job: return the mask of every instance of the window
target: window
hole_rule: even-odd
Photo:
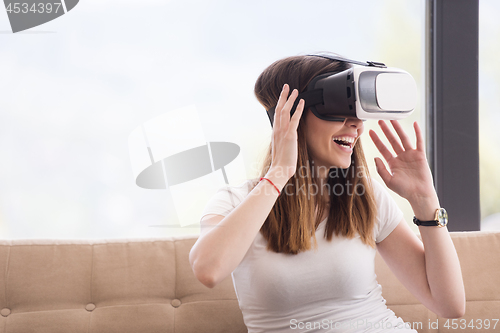
[[[500,116],[498,109],[500,102],[499,90],[500,92],[500,67],[497,59],[500,48],[498,42],[500,38],[500,25],[498,18],[500,11],[500,2],[492,0],[480,0],[479,5],[479,111],[479,132],[480,182],[481,226],[481,230],[500,230],[500,176],[499,172],[500,156]]]
[[[266,113],[253,97],[253,86],[259,73],[275,60],[286,56],[328,50],[353,59],[378,61],[408,70],[418,81],[423,102],[423,1],[356,1],[343,8],[336,2],[276,1],[214,1],[168,2],[151,0],[140,2],[109,0],[78,6],[62,18],[17,34],[1,34],[0,83],[3,93],[0,111],[0,151],[2,158],[0,165],[0,233],[2,238],[109,238],[174,236],[199,232],[199,227],[179,226],[179,216],[188,209],[201,211],[206,203],[197,196],[202,192],[186,187],[176,192],[191,199],[179,207],[171,189],[143,189],[136,185],[136,167],[129,144],[133,133],[143,133],[143,157],[157,162],[168,149],[178,148],[174,142],[164,142],[166,146],[149,155],[146,146],[166,134],[151,120],[195,106],[204,141],[225,141],[237,144],[241,149],[236,162],[244,166],[246,178],[256,175],[252,165],[262,154],[270,138],[271,129]],[[370,127],[381,133],[375,121],[367,121],[363,141],[372,176],[377,176],[372,157],[380,156],[367,134]],[[423,123],[422,101],[414,114],[402,123],[411,135],[413,119]],[[407,202],[392,193],[410,223],[413,214]],[[239,176],[230,165],[226,167],[230,185],[237,185]],[[9,31],[7,18],[0,15],[0,30]],[[189,131],[188,127],[176,126],[180,132]]]

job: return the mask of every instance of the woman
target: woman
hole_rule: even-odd
[[[448,318],[461,317],[465,311],[465,296],[459,261],[447,228],[420,226],[421,242],[403,219],[403,214],[384,188],[370,177],[359,138],[364,129],[363,122],[356,118],[347,118],[342,121],[328,121],[317,118],[309,109],[304,110],[304,101],[300,100],[292,117],[290,113],[298,94],[304,91],[313,78],[322,73],[343,71],[349,67],[348,63],[312,56],[296,56],[279,60],[267,68],[259,77],[255,86],[256,97],[266,110],[275,107],[272,140],[259,178],[235,187],[220,189],[204,209],[201,234],[191,251],[189,259],[196,277],[207,287],[212,288],[231,274],[241,310],[249,332],[329,331],[348,332],[379,332],[398,327],[400,332],[416,332],[387,308],[374,272],[374,257],[377,250],[402,284],[429,309],[440,316]],[[397,155],[392,154],[372,130],[369,135],[389,165],[390,173],[379,157],[375,159],[377,170],[387,187],[409,201],[417,218],[422,221],[433,220],[435,211],[440,207],[426,159],[422,134],[418,125],[414,123],[417,142],[415,149],[397,121],[391,121],[401,143],[383,120],[378,122]]]

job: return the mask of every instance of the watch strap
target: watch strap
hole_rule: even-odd
[[[439,225],[439,221],[437,220],[426,221],[422,221],[418,220],[414,215],[413,220],[413,221],[416,225],[427,226],[437,226]]]

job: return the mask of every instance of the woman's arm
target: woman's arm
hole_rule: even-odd
[[[381,242],[377,244],[377,249],[388,266],[401,283],[426,307],[438,315],[445,318],[457,318],[463,316],[465,311],[465,294],[459,260],[446,227],[440,228],[419,226],[422,242],[403,219],[394,230]]]
[[[262,180],[239,205],[224,218],[222,216],[202,221],[202,233],[189,253],[189,260],[194,273],[198,280],[211,289],[226,278],[239,264],[248,250],[275,203],[278,197],[278,192],[268,181]],[[279,174],[276,169],[270,169],[266,176],[281,190],[289,179]]]
[[[466,302],[465,293],[459,260],[455,248],[448,231],[447,227],[434,227],[418,226],[421,236],[425,251],[425,266],[431,294],[433,298],[441,308],[441,316],[448,318],[457,318],[464,315]],[[435,211],[440,207],[438,199],[437,196],[416,199],[412,199],[410,203],[417,219],[424,221],[434,220]]]
[[[464,287],[459,260],[453,243],[446,227],[433,227],[419,226],[422,241],[419,240],[406,223],[402,220],[389,236],[377,245],[379,252],[400,281],[428,308],[442,317],[455,318],[463,316],[466,303]],[[432,177],[425,154],[423,136],[417,122],[414,123],[416,138],[416,149],[412,148],[409,138],[397,121],[390,121],[402,142],[397,139],[384,121],[379,121],[380,126],[394,149],[396,156],[391,153],[374,132],[370,131],[371,138],[389,165],[391,174],[380,159],[376,158],[375,162],[379,174],[389,188],[409,201],[418,220],[424,221],[433,220],[436,210],[440,207],[438,198],[433,185]]]

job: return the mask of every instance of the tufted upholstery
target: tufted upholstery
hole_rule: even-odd
[[[77,241],[0,241],[0,284],[0,332],[80,333],[175,332],[246,332],[230,277],[211,290],[197,281],[192,272],[188,260],[189,251],[197,238],[193,236],[151,240],[117,240],[93,242]],[[488,319],[498,318],[500,313],[500,232],[468,232],[464,233],[451,233],[461,260],[468,301],[465,319]],[[376,261],[376,272],[389,308],[393,310],[407,322],[423,322],[423,328],[418,332],[439,332],[428,328],[428,323],[439,319],[439,326],[443,326],[445,320],[437,317],[418,302],[394,277],[377,254]],[[496,328],[500,332],[500,322]]]

